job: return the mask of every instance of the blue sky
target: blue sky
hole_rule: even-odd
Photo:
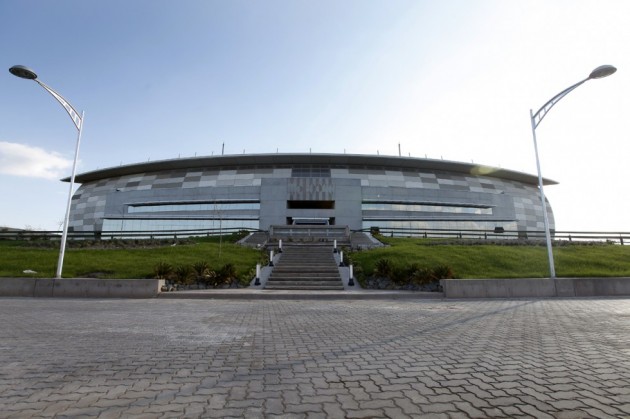
[[[479,163],[532,173],[536,172],[529,115],[559,91],[580,80],[601,64],[613,64],[620,70],[611,77],[587,82],[557,105],[537,129],[543,174],[561,183],[546,189],[560,230],[630,231],[630,199],[627,185],[630,127],[628,113],[630,32],[627,28],[630,3],[624,0],[510,1],[492,0],[392,1],[110,1],[106,2],[9,0],[0,2],[0,190],[0,225],[57,230],[64,214],[68,185],[57,180],[69,175],[77,132],[62,108],[35,83],[15,78],[6,70],[18,63],[34,69],[41,79],[86,113],[78,172],[144,161],[220,153],[224,142],[226,154],[289,152],[376,154],[398,155],[398,143],[404,155]]]

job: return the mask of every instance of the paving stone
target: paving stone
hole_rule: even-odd
[[[583,409],[588,415],[588,417],[591,417],[599,419],[616,419],[620,417],[617,415],[609,415],[605,413],[600,410],[593,408],[586,408],[588,409]]]
[[[298,413],[315,412],[322,411],[323,407],[319,404],[313,404],[304,403],[297,405],[285,405],[285,412],[290,413]]]
[[[204,413],[207,407],[199,404],[189,404],[185,406],[184,411],[184,415],[190,417],[200,417],[204,416]]]
[[[231,400],[226,403],[225,408],[240,408],[259,407],[263,405],[264,404],[264,400],[258,399],[247,399],[243,400]]]
[[[503,406],[512,406],[516,404],[518,404],[522,402],[519,398],[513,397],[497,397],[495,398],[491,398],[486,401],[492,406],[498,407]]]
[[[450,403],[432,403],[421,406],[421,410],[426,413],[435,413],[450,412],[454,412],[458,410],[454,404]]]
[[[82,300],[1,298],[0,305],[0,337],[0,417],[240,417],[322,418],[327,417],[514,417],[557,418],[630,416],[630,359],[618,348],[626,348],[630,338],[630,322],[618,313],[627,311],[628,299],[553,299],[450,301],[430,300],[312,300],[294,301],[164,300]]]
[[[346,413],[341,407],[338,403],[324,403],[323,406],[323,410],[327,416],[332,418],[339,417],[337,418],[345,417]]]
[[[394,402],[395,401],[389,400],[372,400],[368,401],[360,401],[359,404],[360,409],[368,410],[371,409],[383,409],[389,407],[395,407]]]
[[[392,400],[405,414],[409,415],[418,414],[423,413],[418,404],[414,403],[408,399],[404,398],[396,398]]]
[[[382,410],[368,409],[363,409],[361,410],[348,410],[346,413],[346,418],[381,418],[386,416]]]
[[[498,406],[498,409],[502,411],[505,415],[506,416],[511,418],[523,416],[525,412],[523,412],[516,407],[512,405],[509,405],[505,406]]]
[[[395,419],[402,418],[410,418],[412,417],[408,415],[403,412],[400,408],[396,407],[385,407],[387,408],[383,408],[383,410],[385,417],[390,418],[397,418]]]
[[[343,410],[355,410],[359,409],[359,407],[358,403],[352,396],[348,395],[341,394],[337,396],[337,400]]]
[[[217,409],[209,410],[208,412],[210,417],[224,418],[228,417],[241,418],[244,416],[245,409],[238,409],[232,408],[234,409]]]
[[[485,417],[492,418],[504,418],[507,416],[498,408],[484,408],[483,411],[485,415]]]
[[[620,410],[621,405],[609,405],[603,404],[596,400],[583,398],[579,400],[586,405],[592,408],[597,409],[597,411],[613,416],[618,416],[624,413],[629,413],[628,411]]]
[[[173,405],[169,404],[161,405],[157,405],[153,405],[148,407],[144,409],[145,413],[150,413],[148,414],[155,413],[153,414],[160,413],[164,413],[168,412],[170,414],[175,414],[184,412],[185,407],[181,405]]]
[[[269,398],[264,401],[264,405],[265,407],[264,411],[268,414],[276,414],[281,415],[284,411],[284,406],[281,399],[279,398]]]

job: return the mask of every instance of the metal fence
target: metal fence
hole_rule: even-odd
[[[258,231],[247,228],[218,228],[214,229],[165,230],[157,231],[109,231],[87,232],[68,232],[68,240],[104,240],[127,239],[172,239],[196,237],[224,236],[245,231],[249,232]],[[6,231],[0,231],[0,240],[60,240],[62,232],[56,231],[16,230]]]
[[[492,230],[484,230],[472,229],[468,230],[460,229],[455,230],[451,229],[421,229],[399,228],[373,228],[361,230],[361,231],[381,234],[386,236],[397,237],[430,238],[443,238],[481,240],[503,240],[510,239],[514,240],[518,239],[522,240],[545,241],[545,234],[544,230],[536,231],[523,231],[496,229]],[[630,243],[630,232],[599,232],[577,231],[552,231],[552,237],[554,241],[583,242],[607,242],[624,245]]]
[[[468,239],[473,240],[520,240],[544,241],[545,237],[544,231],[514,231],[497,229],[493,230],[465,230],[431,229],[381,228],[372,228],[358,231],[361,231],[381,234],[386,236],[399,237]],[[162,231],[113,231],[91,232],[68,232],[68,240],[104,240],[127,239],[172,239],[194,237],[224,236],[244,231],[251,232],[262,231],[248,228],[225,228],[217,229],[166,230]],[[606,242],[624,245],[630,244],[630,232],[609,232],[569,231],[553,231],[552,236],[554,241],[583,242],[587,241],[598,242]],[[61,231],[13,230],[0,230],[0,240],[61,240]]]

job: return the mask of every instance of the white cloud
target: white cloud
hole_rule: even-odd
[[[23,144],[0,141],[0,174],[50,179],[58,179],[67,174],[68,169],[72,166],[72,161],[63,157],[58,153],[48,151],[38,147],[29,146]]]

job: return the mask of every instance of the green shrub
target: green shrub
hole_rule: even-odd
[[[227,263],[220,268],[217,273],[214,279],[213,283],[213,287],[215,288],[220,285],[228,284],[232,284],[233,280],[237,279],[237,274],[235,266],[231,263]]]
[[[154,278],[157,279],[169,279],[171,275],[173,272],[173,267],[169,263],[162,261],[160,261],[155,265],[154,270]]]
[[[387,258],[382,258],[376,261],[374,270],[374,274],[379,277],[388,278],[390,277],[392,273],[394,268],[393,264],[391,260]]]
[[[410,278],[408,273],[408,269],[402,267],[394,266],[391,270],[389,278],[394,285],[400,286],[404,286],[409,284]]]
[[[190,283],[194,276],[194,272],[192,267],[188,265],[178,265],[175,269],[174,273],[175,281],[176,283],[185,285]]]
[[[415,262],[414,262],[407,266],[407,273],[410,278],[417,270],[418,270],[422,268],[422,267],[419,263]]]
[[[238,286],[241,287],[248,287],[250,284],[253,278],[255,278],[256,272],[256,268],[251,268],[246,272],[238,276]]]
[[[201,261],[194,263],[192,266],[193,271],[196,277],[200,278],[205,277],[208,273],[210,269],[209,264],[205,261]]]
[[[193,264],[192,267],[194,274],[194,276],[198,286],[201,284],[207,285],[210,284],[214,284],[214,278],[216,278],[216,272],[212,271],[209,264],[205,261],[201,261]]]
[[[419,267],[415,269],[411,275],[411,282],[415,285],[426,285],[437,280],[434,270],[426,267]]]
[[[454,275],[452,270],[450,266],[444,265],[439,265],[435,267],[434,266],[433,271],[436,278],[437,279],[450,279],[454,278]]]

